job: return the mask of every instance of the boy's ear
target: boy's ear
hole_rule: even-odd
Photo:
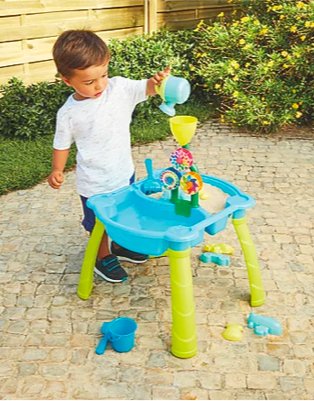
[[[72,85],[70,83],[69,79],[61,75],[62,76],[60,76],[62,80],[66,85],[71,87]]]

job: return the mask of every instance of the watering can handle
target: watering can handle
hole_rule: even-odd
[[[167,81],[170,75],[169,75],[163,79],[161,83],[162,84],[156,85],[155,86],[155,92],[163,99],[164,99],[165,87]]]
[[[106,335],[104,335],[100,340],[96,348],[96,354],[100,355],[104,354],[107,344],[108,340],[108,336]]]

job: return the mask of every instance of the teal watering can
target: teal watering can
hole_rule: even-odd
[[[155,85],[155,89],[158,95],[159,94],[163,101],[163,103],[159,106],[160,110],[170,116],[174,116],[176,114],[175,109],[175,104],[182,104],[189,98],[191,91],[191,87],[189,82],[184,78],[168,75],[162,82],[160,86]]]

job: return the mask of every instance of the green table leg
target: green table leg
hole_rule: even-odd
[[[196,333],[195,312],[192,277],[190,257],[191,255],[191,248],[182,251],[168,250],[170,269],[171,295],[172,303],[172,317],[173,321],[172,326],[172,344],[171,351],[174,356],[181,358],[189,358],[194,356],[197,352],[197,340]]]
[[[85,300],[88,299],[92,291],[93,283],[93,276],[94,268],[99,247],[104,231],[104,225],[96,218],[96,222],[88,242],[85,253],[81,269],[80,277],[78,287],[77,293],[80,298]]]
[[[259,264],[254,244],[251,238],[250,233],[248,226],[246,222],[246,216],[238,219],[233,219],[232,221],[240,243],[243,252],[246,265],[248,273],[248,276],[251,294],[251,306],[255,307],[263,305],[265,301],[265,294],[262,281]]]

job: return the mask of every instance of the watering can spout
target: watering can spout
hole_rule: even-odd
[[[159,106],[159,109],[166,114],[172,117],[175,116],[176,113],[175,108],[176,103],[164,102]]]

